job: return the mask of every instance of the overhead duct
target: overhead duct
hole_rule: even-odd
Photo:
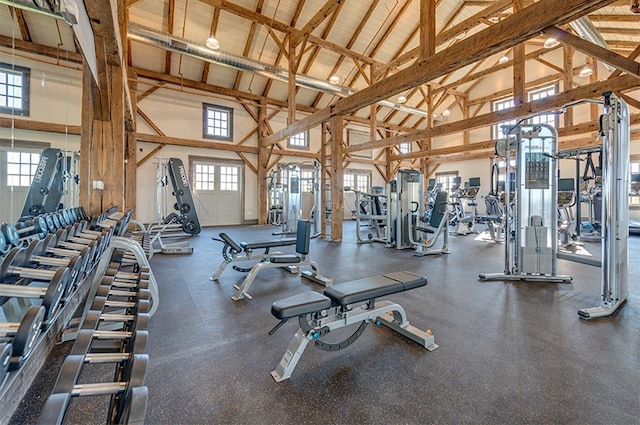
[[[128,30],[128,39],[134,41],[182,54],[218,65],[227,67],[241,71],[248,72],[284,82],[288,82],[289,73],[287,69],[264,63],[240,56],[218,50],[212,50],[186,40],[133,23],[129,23]],[[296,74],[295,81],[297,86],[341,97],[348,97],[357,91],[345,86],[331,84],[330,82],[301,74]],[[388,101],[379,101],[379,105],[420,116],[427,117],[427,112],[422,110]]]
[[[584,16],[580,18],[570,22],[570,25],[579,36],[584,39],[600,46],[606,49],[609,49],[608,45],[600,33],[587,16]],[[615,69],[606,63],[603,63],[606,68],[609,72],[613,72]]]

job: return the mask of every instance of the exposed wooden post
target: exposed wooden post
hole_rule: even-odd
[[[341,242],[343,231],[343,205],[344,201],[343,184],[344,171],[343,166],[344,153],[343,138],[343,118],[340,114],[330,118],[329,124],[332,137],[331,144],[331,203],[332,207],[331,236],[331,241]]]
[[[570,46],[565,44],[563,47],[563,67],[564,71],[563,80],[563,91],[571,90],[573,86],[573,57],[574,49]],[[563,115],[564,121],[564,126],[573,126],[573,108],[567,108]]]
[[[133,209],[135,216],[136,204],[137,182],[137,140],[135,136],[136,128],[136,122],[135,118],[136,114],[133,114],[134,118],[132,122],[132,129],[127,130],[125,157],[125,199],[124,208],[129,209]],[[137,109],[137,79],[134,74],[132,80],[130,80],[129,85],[132,107],[134,111]]]
[[[322,123],[320,128],[321,130],[321,143],[320,156],[321,172],[319,185],[320,195],[320,206],[318,211],[321,215],[321,237],[326,239],[327,217],[326,211],[327,203],[326,177],[328,173],[327,170],[327,135],[325,123]]]
[[[267,177],[268,178],[269,155],[270,147],[265,147],[262,142],[263,137],[268,134],[267,112],[266,105],[263,101],[258,108],[258,154],[257,169],[258,191],[258,224],[267,224],[268,220],[268,198],[269,190]]]
[[[423,59],[434,54],[436,45],[436,0],[420,0],[420,57]]]
[[[298,59],[296,54],[297,48],[291,36],[289,40],[288,82],[288,114],[287,125],[291,125],[295,122],[296,104],[296,88],[295,77],[297,70]]]
[[[89,215],[95,215],[112,206],[125,207],[125,140],[124,123],[125,119],[124,104],[124,81],[122,67],[106,64],[104,72],[108,86],[107,90],[97,90],[90,71],[86,65],[83,68],[83,95],[81,149],[81,168],[80,201]],[[109,116],[95,116],[92,105],[109,103],[111,112]],[[93,189],[93,181],[102,181],[105,189]],[[112,98],[107,102],[93,97],[106,95]]]

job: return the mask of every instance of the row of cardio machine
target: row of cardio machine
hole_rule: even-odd
[[[480,187],[480,178],[472,178],[462,186],[459,178],[453,185],[451,195],[436,184],[435,179],[430,179],[425,203],[423,176],[418,170],[399,170],[396,178],[387,185],[386,191],[381,187],[374,187],[370,193],[355,190],[355,205],[356,235],[358,243],[381,242],[386,246],[398,249],[413,249],[418,256],[448,253],[448,225],[454,226],[456,234],[466,234],[474,231],[477,204],[476,197]]]

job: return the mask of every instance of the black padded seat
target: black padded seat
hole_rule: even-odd
[[[279,256],[274,256],[269,258],[269,262],[276,264],[294,264],[302,262],[302,258],[298,256],[294,255],[277,255]]]
[[[431,234],[435,233],[435,231],[436,229],[424,227],[415,227],[415,230],[418,231],[426,233],[431,233]]]
[[[248,243],[243,241],[239,244],[245,251],[249,250],[258,249],[272,248],[277,247],[295,245],[296,243],[296,238],[288,238],[286,239],[260,242]]]
[[[376,276],[333,285],[324,290],[324,294],[332,300],[337,305],[342,305],[351,304],[383,296],[426,285],[427,279],[409,272],[397,272],[381,276]]]
[[[414,273],[405,271],[401,271],[399,272],[389,273],[384,275],[385,277],[401,282],[404,286],[404,290],[414,289],[422,286],[426,286],[428,282],[426,277],[418,275]]]
[[[331,307],[331,300],[318,292],[308,291],[303,293],[299,294],[277,301],[272,304],[271,311],[272,315],[280,320],[303,315],[327,309]]]

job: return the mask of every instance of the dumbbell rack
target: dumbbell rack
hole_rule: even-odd
[[[65,305],[58,311],[57,316],[47,329],[42,331],[30,357],[17,373],[10,373],[0,389],[0,425],[7,424],[18,407],[41,368],[45,363],[50,352],[59,341],[59,336],[72,318],[76,310],[86,299],[91,286],[83,283],[68,299]],[[93,272],[84,279],[92,279]]]
[[[9,373],[6,378],[4,383],[0,383],[0,425],[4,425],[8,423],[20,404],[55,345],[60,342],[60,337],[73,321],[77,309],[88,300],[93,298],[101,279],[97,279],[96,275],[102,277],[109,262],[104,263],[102,259],[111,257],[113,250],[118,247],[132,252],[138,264],[148,267],[149,263],[141,247],[135,242],[115,235],[123,233],[130,213],[123,217],[112,212],[103,214],[94,219],[93,223],[103,228],[114,228],[113,235],[99,260],[95,263],[92,271],[86,275],[75,291],[70,294],[62,308],[60,308],[47,328],[42,331],[29,358],[17,372]],[[150,315],[158,308],[158,293],[155,278],[151,275],[150,289],[154,303]]]

